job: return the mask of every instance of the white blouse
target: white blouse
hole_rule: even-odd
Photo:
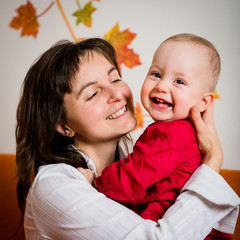
[[[24,222],[26,240],[52,239],[57,240],[85,239],[90,240],[118,240],[122,239],[131,240],[144,240],[148,239],[175,240],[188,239],[201,240],[205,238],[213,227],[220,231],[228,233],[233,233],[237,218],[240,199],[233,191],[221,176],[205,165],[201,165],[196,171],[184,187],[176,202],[166,213],[162,219],[157,222],[143,219],[132,211],[107,197],[93,188],[81,173],[75,168],[65,164],[51,164],[53,165],[41,166],[28,194],[25,213]],[[88,164],[95,166],[89,158]]]

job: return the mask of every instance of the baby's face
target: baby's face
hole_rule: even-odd
[[[156,121],[171,121],[179,119],[184,119],[188,117],[190,108],[194,105],[204,104],[204,97],[209,91],[209,87],[212,80],[211,68],[209,56],[209,50],[203,46],[189,42],[169,41],[161,45],[160,46],[155,53],[153,60],[148,73],[142,87],[141,94],[141,100],[143,105],[155,122]]]

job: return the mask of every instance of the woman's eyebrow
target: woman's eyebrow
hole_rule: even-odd
[[[113,66],[110,70],[109,68],[108,75],[112,74],[110,73],[114,71],[114,70],[118,70],[114,67]]]
[[[89,82],[82,86],[78,94],[79,97],[81,93],[87,88],[92,85],[96,84],[98,82],[96,81],[92,81],[94,82]]]
[[[82,86],[79,92],[78,91],[78,95],[79,97],[81,93],[87,88],[92,85],[96,84],[98,82],[96,81],[91,81],[93,82],[89,82]],[[110,68],[108,71],[108,75],[112,74],[110,73],[112,72],[116,70],[118,70],[114,67]]]

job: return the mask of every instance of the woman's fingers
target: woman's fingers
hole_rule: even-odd
[[[203,121],[207,124],[210,123],[208,124],[213,124],[214,127],[213,114],[213,110],[214,106],[213,102],[212,102],[205,111],[202,115],[202,116]]]
[[[78,171],[80,171],[83,175],[86,174],[87,171],[85,171],[87,170],[81,167],[80,167],[76,169],[78,169]]]
[[[214,126],[213,115],[213,108],[214,106],[212,102],[207,109],[206,108],[205,112],[201,113],[199,109],[198,105],[193,106],[190,110],[190,113],[191,119],[196,129],[201,130],[202,127],[206,125],[213,126]]]
[[[77,168],[77,170],[81,172],[85,178],[89,181],[89,183],[95,187],[95,180],[96,176],[94,172],[89,169],[85,169],[81,167]]]
[[[201,161],[213,169],[218,172],[222,164],[223,159],[222,146],[217,132],[215,126],[213,119],[213,103],[209,105],[209,106],[204,113],[201,114],[197,105],[191,108],[190,113],[191,119],[194,125],[196,130],[196,134],[198,141],[203,160]]]
[[[203,126],[204,122],[203,124],[203,118],[202,120],[201,114],[199,110],[199,107],[197,105],[193,106],[190,110],[190,116],[193,123],[197,132],[201,130]]]

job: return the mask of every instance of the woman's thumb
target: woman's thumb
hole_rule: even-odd
[[[193,106],[190,110],[190,116],[195,128],[197,131],[201,129],[203,125],[203,121],[202,119],[200,110],[198,105]]]

